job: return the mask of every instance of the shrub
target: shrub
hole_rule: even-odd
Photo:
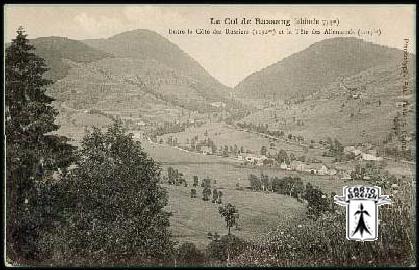
[[[188,243],[183,243],[179,248],[178,247],[176,259],[177,257],[177,263],[181,265],[192,265],[203,264],[206,260],[205,255],[201,251],[197,249],[195,245],[192,243],[186,242]]]

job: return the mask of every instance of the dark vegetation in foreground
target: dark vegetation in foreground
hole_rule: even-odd
[[[50,134],[59,128],[53,123],[57,113],[51,105],[53,99],[45,94],[46,87],[52,83],[42,78],[47,68],[43,60],[34,54],[23,30],[19,28],[17,37],[6,51],[6,178],[7,211],[6,228],[6,261],[13,265],[64,265],[68,266],[117,265],[276,265],[411,265],[414,252],[411,230],[412,208],[411,187],[408,180],[393,198],[393,204],[381,209],[380,237],[378,241],[361,243],[346,240],[345,236],[343,208],[318,214],[318,219],[307,219],[304,224],[273,232],[258,244],[242,240],[230,233],[237,210],[231,205],[220,207],[218,212],[225,218],[228,234],[213,238],[205,251],[198,250],[191,242],[179,245],[172,241],[169,229],[169,213],[163,210],[167,203],[167,193],[161,186],[160,167],[122,127],[118,121],[105,131],[93,129],[86,134],[79,149],[69,146],[67,138]],[[278,180],[278,189],[288,192],[286,179],[284,183]]]

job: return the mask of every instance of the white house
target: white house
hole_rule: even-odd
[[[345,146],[344,148],[344,152],[352,152],[356,150],[355,146],[351,145],[349,146]]]
[[[300,171],[304,171],[305,169],[305,164],[303,162],[299,161],[292,161],[290,164],[290,166],[291,170]]]
[[[286,170],[288,167],[286,163],[285,162],[284,160],[280,165],[280,169]]]
[[[254,162],[256,158],[256,155],[251,154],[247,154],[249,155],[246,155],[244,159],[246,160],[244,161],[250,162]]]
[[[213,154],[212,148],[205,145],[204,145],[202,146],[201,147],[201,152],[205,155]]]
[[[136,124],[138,126],[145,126],[146,124],[144,121],[140,120],[141,121],[137,121]]]
[[[384,159],[381,157],[377,157],[374,155],[370,154],[362,153],[362,158],[363,160],[372,161],[381,161]]]
[[[322,165],[320,169],[317,170],[317,173],[320,175],[327,175],[328,173],[328,168],[324,165]]]
[[[256,159],[257,165],[260,166],[264,165],[264,161],[268,159],[266,156],[262,155],[263,156],[258,156]]]
[[[341,179],[344,180],[351,180],[352,178],[350,174],[348,172],[344,171],[341,173]]]
[[[332,176],[337,174],[337,170],[332,168],[328,170],[328,175]]]
[[[357,149],[356,149],[353,151],[352,152],[356,157],[362,155],[362,151]]]
[[[248,154],[244,159],[246,161],[252,163],[256,163],[258,165],[263,165],[263,161],[269,158],[265,157],[267,156],[262,155],[260,156],[252,154]]]
[[[397,101],[396,103],[396,107],[399,108],[406,106],[407,106],[408,102],[406,101]]]
[[[211,106],[219,108],[222,107],[220,108],[225,108],[226,106],[226,104],[222,102],[218,101],[219,102],[214,102],[210,104]]]

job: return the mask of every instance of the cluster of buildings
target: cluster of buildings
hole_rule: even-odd
[[[382,157],[378,157],[377,155],[377,151],[371,147],[373,146],[371,145],[356,146],[350,145],[352,146],[345,146],[344,148],[344,152],[348,153],[352,153],[354,155],[355,159],[361,159],[367,161],[382,161],[383,159]]]
[[[301,161],[300,161],[295,160],[290,162],[290,164],[283,162],[280,165],[280,169],[287,170],[302,172],[305,172],[314,175],[318,175],[325,176],[327,175],[332,176],[337,174],[338,172],[336,169],[332,168],[328,168],[326,165],[322,164],[307,164]]]
[[[260,166],[264,165],[264,161],[265,162],[268,160],[274,160],[269,158],[264,155],[249,154],[243,155],[244,154],[240,154],[237,156],[238,160],[243,161],[254,164]]]
[[[280,169],[285,170],[301,172],[305,172],[314,175],[327,175],[332,176],[337,174],[338,172],[336,169],[330,168],[323,164],[318,163],[312,164],[306,164],[305,162],[294,160],[289,163],[283,162],[279,165]],[[248,154],[246,155],[238,155],[238,160],[250,163],[255,165],[260,166],[268,164],[274,164],[275,160],[267,157],[263,155]]]

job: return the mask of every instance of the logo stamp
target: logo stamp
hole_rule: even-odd
[[[381,195],[381,188],[376,186],[370,186],[358,185],[356,186],[343,188],[343,196],[335,195],[334,200],[336,204],[346,207],[346,237],[349,240],[364,241],[373,241],[378,239],[378,206],[392,203],[388,195]]]

